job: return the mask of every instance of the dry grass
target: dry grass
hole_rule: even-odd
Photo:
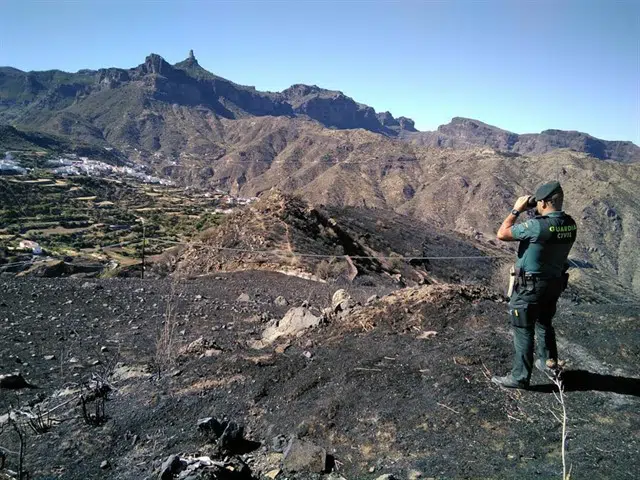
[[[557,412],[552,409],[549,410],[553,416],[562,426],[561,441],[561,456],[563,469],[562,480],[570,480],[572,467],[571,465],[567,471],[566,453],[567,433],[567,423],[568,419],[564,393],[564,385],[562,375],[564,367],[564,361],[556,361],[549,359],[546,363],[547,367],[551,369],[551,372],[545,372],[549,379],[554,383],[558,390],[557,392],[554,392],[554,396],[560,407],[560,412]]]
[[[227,378],[211,379],[200,380],[177,391],[178,394],[182,395],[191,394],[222,387],[226,387],[235,383],[242,383],[246,380],[245,376],[238,374]]]
[[[178,305],[182,290],[177,283],[173,283],[167,299],[161,327],[156,340],[155,364],[158,374],[175,366],[176,360],[179,354],[176,339],[176,332],[178,325]]]

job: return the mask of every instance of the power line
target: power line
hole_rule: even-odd
[[[218,247],[209,245],[197,244],[191,244],[194,246],[203,247],[206,249],[250,253],[284,255],[300,257],[323,258],[376,259],[435,260],[461,260],[500,259],[511,258],[506,256],[425,256],[421,257],[417,256],[360,256],[317,254],[307,254],[282,250],[259,250],[243,249],[227,247]],[[580,285],[580,288],[594,294],[607,302],[606,305],[617,306],[636,306],[640,304],[635,302],[615,302],[593,290]],[[28,261],[16,262],[5,264],[0,264],[0,269],[8,267],[26,264],[30,264],[34,265],[44,263],[52,260],[37,260],[35,261]],[[173,244],[185,244],[182,242],[160,239],[148,239]],[[73,264],[82,267],[99,267],[104,266],[103,264]],[[570,261],[577,268],[581,268],[575,262]],[[135,242],[122,242],[127,244]]]
[[[511,259],[510,255],[439,256],[387,256],[383,255],[377,256],[369,255],[321,254],[303,253],[286,250],[273,249],[269,250],[259,250],[229,247],[221,247],[199,243],[188,243],[175,241],[166,239],[151,238],[147,241],[154,241],[176,245],[190,245],[196,248],[203,248],[209,250],[222,251],[226,251],[238,253],[248,253],[266,255],[272,255],[307,258],[322,258],[370,260],[446,260],[450,261],[457,260],[480,260]],[[582,286],[577,287],[595,295],[606,301],[606,305],[629,306],[640,305],[640,303],[630,302],[615,302],[592,289]],[[3,268],[27,264],[36,264],[45,263],[50,260],[34,260],[4,264],[0,264],[0,268]],[[140,242],[140,239],[102,247],[104,249]],[[78,266],[91,267],[96,267],[104,265],[102,264],[77,264]],[[573,260],[569,259],[568,262],[576,268],[580,269],[580,266]],[[613,286],[613,282],[607,285]]]
[[[322,258],[376,259],[374,260],[387,259],[416,260],[477,260],[510,259],[512,256],[502,255],[468,256],[360,256],[320,254],[307,254],[284,250],[256,250],[226,247],[219,247],[208,245],[192,243],[191,245],[195,247],[203,247],[206,249],[244,253],[270,254],[299,257]],[[628,306],[640,305],[640,303],[630,302],[615,302],[589,288],[579,286],[583,289],[595,294],[608,302],[607,305]],[[181,244],[181,242],[170,241],[166,240],[159,240],[168,243],[177,244]],[[581,268],[572,260],[568,260],[577,268]],[[610,282],[609,285],[614,286]]]
[[[402,256],[398,255],[388,256],[382,255],[376,256],[336,254],[323,254],[303,253],[286,250],[270,249],[272,250],[260,250],[226,247],[220,247],[212,245],[207,245],[198,243],[189,244],[196,248],[202,248],[214,250],[227,251],[242,253],[269,254],[298,257],[321,258],[339,258],[362,259],[378,259],[423,260],[461,260],[465,259],[476,260],[483,259],[483,260],[499,258],[511,258],[507,256],[487,255],[465,256]],[[158,241],[175,244],[183,244],[183,242],[178,242],[166,240],[160,240]]]

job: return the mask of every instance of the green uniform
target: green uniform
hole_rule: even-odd
[[[511,230],[513,238],[520,241],[516,266],[516,281],[513,293],[509,302],[511,321],[513,327],[515,352],[512,373],[513,380],[528,384],[531,376],[535,335],[537,342],[536,355],[544,362],[548,359],[557,360],[557,350],[555,332],[551,322],[556,312],[557,301],[565,286],[565,276],[568,256],[576,237],[577,230],[575,221],[568,215],[561,211],[538,217],[513,226]]]

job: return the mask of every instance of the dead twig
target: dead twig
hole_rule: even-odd
[[[102,425],[106,422],[107,418],[105,411],[105,398],[103,397],[90,400],[81,395],[80,399],[82,408],[82,413],[85,423],[92,426],[98,426]],[[94,406],[93,412],[89,411],[89,406],[92,402]]]
[[[48,415],[59,409],[75,400],[76,399],[72,397],[66,401],[50,409],[46,412],[47,414]]]
[[[457,414],[459,414],[461,413],[452,408],[444,404],[438,402],[437,405],[438,405],[451,411]]]
[[[491,381],[491,373],[484,363],[483,361],[482,364],[482,368],[481,370],[483,374],[488,381]]]
[[[18,479],[22,480],[28,477],[24,469],[24,461],[26,446],[26,435],[22,430],[18,423],[11,419],[11,414],[9,417],[11,425],[18,436],[20,445],[19,454],[19,460]]]
[[[91,380],[88,384],[81,386],[80,402],[84,421],[89,425],[94,426],[99,426],[105,424],[108,418],[106,414],[106,400],[112,389],[107,381],[97,374],[93,374]]]
[[[50,416],[48,411],[43,412],[39,404],[35,409],[35,414],[31,414],[27,415],[29,425],[35,434],[43,434],[49,431],[53,427],[53,422]]]
[[[556,414],[557,413],[550,409],[550,410],[554,417],[562,425],[561,442],[561,454],[563,470],[562,477],[563,480],[570,480],[572,466],[569,467],[569,471],[567,471],[566,458],[567,426],[567,413],[564,392],[564,385],[562,376],[564,364],[564,362],[557,362],[551,359],[550,359],[545,362],[549,370],[544,372],[550,380],[556,385],[558,392],[553,392],[556,400],[560,405],[562,413],[561,417]]]
[[[13,409],[9,409],[7,416],[7,421],[6,425],[12,429],[18,437],[19,445],[19,452],[14,452],[4,448],[0,449],[0,469],[5,468],[6,458],[6,454],[9,453],[18,456],[18,465],[17,480],[25,480],[29,478],[28,472],[26,472],[24,467],[26,450],[26,433],[23,428],[23,427],[15,418],[15,414]],[[0,429],[0,435],[4,434],[4,424]]]

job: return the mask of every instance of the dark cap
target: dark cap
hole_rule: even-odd
[[[541,185],[535,193],[535,197],[536,201],[546,200],[551,196],[556,193],[562,192],[562,188],[559,182],[554,181]]]

